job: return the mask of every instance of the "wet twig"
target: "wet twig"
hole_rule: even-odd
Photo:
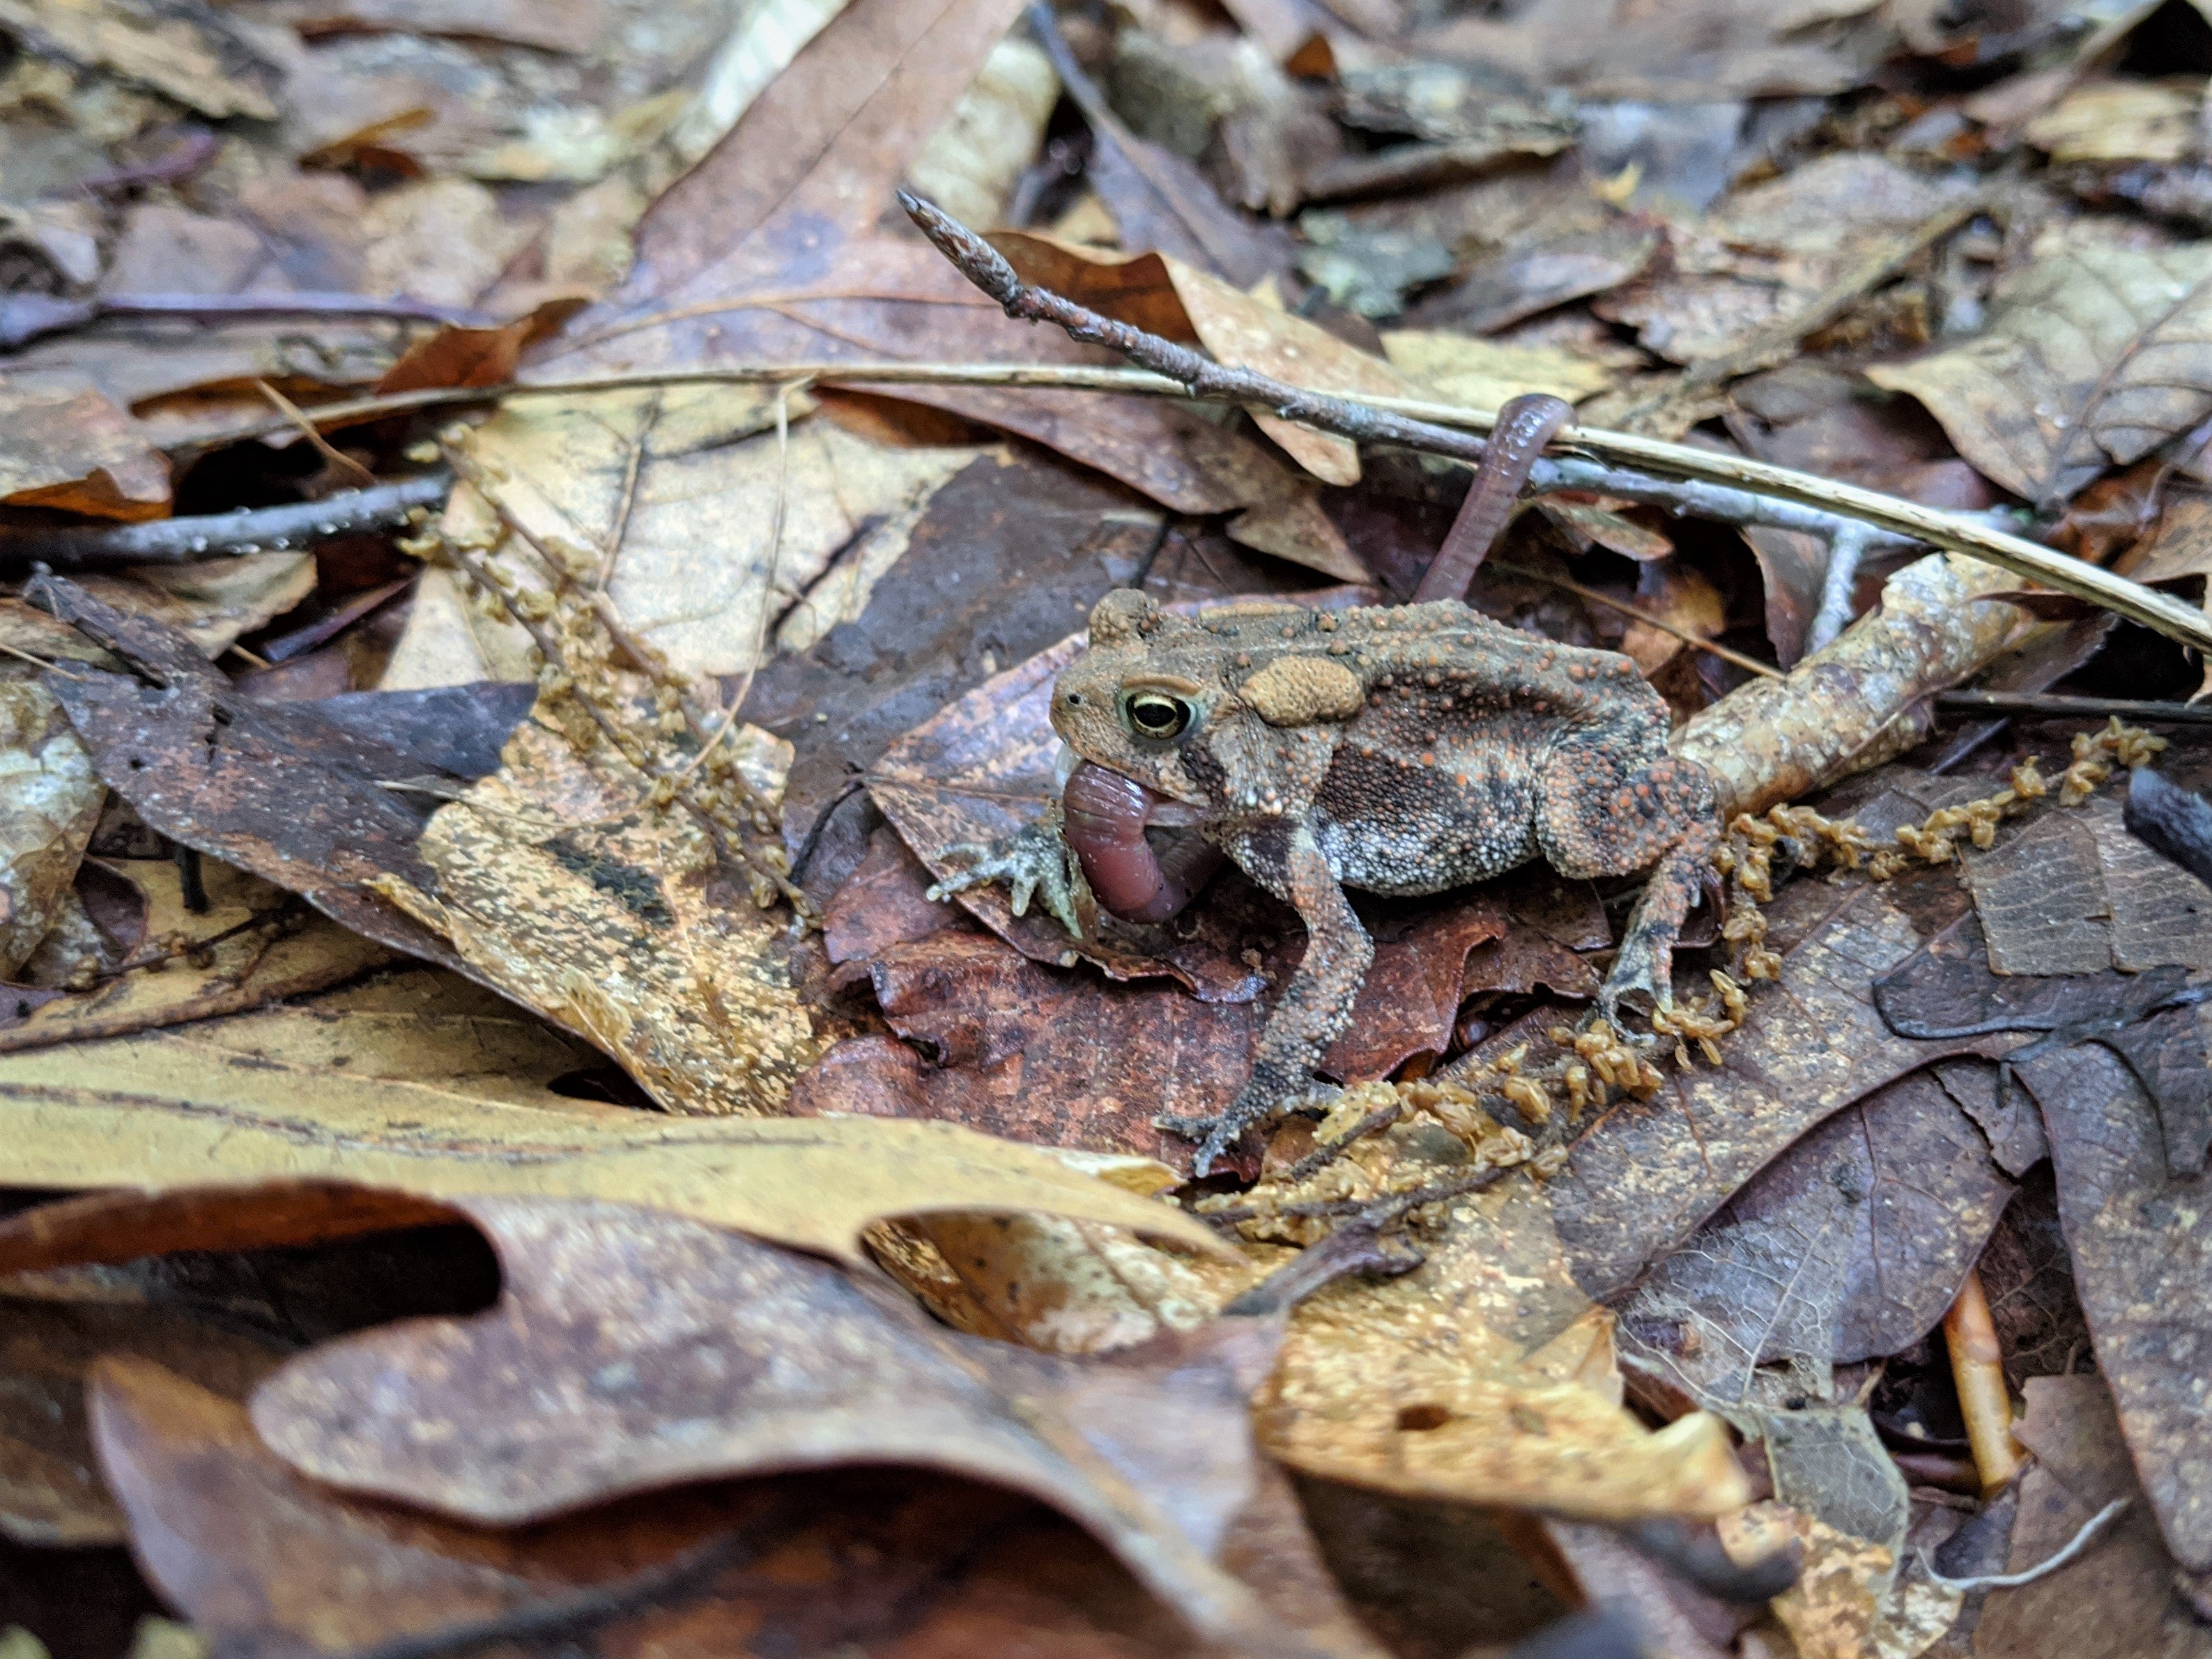
[[[437,472],[313,501],[249,509],[203,517],[177,518],[112,526],[29,530],[0,533],[0,562],[35,562],[59,570],[130,564],[187,562],[206,558],[302,548],[333,536],[405,524],[415,512],[441,505],[453,484],[448,474]]]
[[[1966,690],[1938,692],[1935,699],[1937,707],[1956,713],[1981,713],[2102,720],[2115,716],[2134,724],[2212,725],[2212,705],[2042,693]]]
[[[46,336],[110,319],[164,319],[213,324],[306,319],[420,322],[460,326],[490,326],[504,319],[463,308],[441,306],[402,295],[381,297],[341,293],[310,292],[277,295],[118,294],[82,299],[38,295],[11,295],[0,302],[0,349],[14,349]]]
[[[1609,495],[1733,523],[1767,525],[1832,537],[1846,519],[1875,527],[1866,544],[1920,541],[1982,559],[2116,611],[2188,644],[2212,649],[2212,619],[2163,594],[1996,528],[1986,522],[1742,458],[1720,457],[1623,433],[1595,434],[1571,429],[1559,441],[1570,447],[1602,448],[1622,459],[1664,457],[1683,477],[1669,481],[1568,455],[1539,460],[1529,482],[1539,492],[1565,489]],[[1356,401],[1302,389],[1249,370],[1218,364],[1193,350],[1090,310],[1045,289],[1025,283],[991,244],[910,192],[900,193],[910,217],[960,271],[1016,319],[1050,323],[1083,343],[1103,345],[1204,397],[1255,407],[1343,436],[1475,461],[1484,447],[1463,432],[1395,410],[1391,400]]]

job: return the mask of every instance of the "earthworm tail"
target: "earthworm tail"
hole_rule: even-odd
[[[1171,847],[1164,856],[1155,852],[1144,830],[1158,798],[1144,785],[1087,761],[1069,775],[1062,794],[1064,840],[1078,856],[1092,891],[1108,910],[1133,921],[1163,922],[1182,909],[1223,860],[1219,850],[1194,834]]]
[[[1509,520],[1534,465],[1549,439],[1574,417],[1571,404],[1550,394],[1524,394],[1508,402],[1501,410],[1470,489],[1451,528],[1412,598],[1414,604],[1443,599],[1463,600],[1473,577]]]

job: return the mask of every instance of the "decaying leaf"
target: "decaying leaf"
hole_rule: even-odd
[[[854,544],[884,535],[892,520],[908,523],[937,487],[984,452],[972,445],[932,444],[902,448],[869,441],[822,417],[799,422],[784,447],[773,434],[775,395],[759,388],[707,386],[521,400],[464,439],[490,496],[462,484],[447,509],[445,532],[471,546],[499,547],[511,522],[556,555],[604,574],[604,588],[630,631],[684,678],[744,673],[757,665],[784,617],[840,555],[866,562]],[[469,616],[465,626],[473,648],[426,668],[422,630],[442,625],[434,612],[410,625],[388,685],[532,677],[522,661],[529,642],[520,629]],[[544,589],[551,580],[527,549],[511,540],[491,556],[523,591]],[[852,614],[842,606],[812,624],[817,635]],[[793,413],[804,414],[811,403],[794,398]]]
[[[1917,1575],[1901,1573],[1894,1550],[1844,1533],[1784,1503],[1758,1504],[1722,1522],[1721,1538],[1733,1558],[1747,1565],[1796,1543],[1804,1551],[1799,1582],[1771,1604],[1802,1659],[1915,1659],[1941,1638],[1959,1615],[1962,1595]]]
[[[1949,1088],[1974,1099],[1977,1083],[1996,1095],[1993,1066],[1964,1060],[1899,1079],[1826,1120],[1760,1172],[1690,1239],[1656,1264],[1620,1307],[1625,1359],[1662,1374],[1708,1406],[1778,1404],[1788,1395],[1823,1399],[1832,1394],[1832,1364],[1900,1352],[1936,1328],[2014,1191],[1970,1109]]]
[[[137,520],[161,515],[170,501],[169,465],[133,421],[82,375],[51,373],[13,375],[0,382],[0,424],[4,424],[6,441],[0,448],[0,501],[19,506],[51,507],[116,519]]]
[[[2074,811],[2047,811],[1990,851],[1964,860],[1993,969],[2013,975],[2094,974],[2112,967],[2132,973],[2166,966],[2212,969],[2212,890],[2125,832],[2118,801],[2099,798]]]
[[[1720,1066],[1669,1066],[1662,1089],[1646,1101],[1624,1097],[1599,1114],[1574,1143],[1568,1168],[1550,1184],[1553,1212],[1577,1281],[1593,1295],[1612,1295],[1685,1241],[1742,1185],[1810,1128],[1897,1079],[1947,1054],[1974,1050],[1979,1038],[1920,1042],[1896,1036],[1876,1008],[1869,981],[1912,957],[1923,938],[1894,887],[1855,881],[1832,886],[1799,882],[1781,891],[1769,913],[1784,957],[1779,986],[1753,994],[1746,1024],[1723,1044]]]
[[[831,1119],[707,1121],[587,1104],[430,1045],[424,1057],[452,1078],[410,1072],[406,1055],[360,1065],[283,1031],[282,1015],[275,1032],[256,1020],[206,1022],[172,1032],[0,1057],[0,1183],[40,1188],[125,1188],[149,1196],[80,1200],[81,1223],[39,1211],[0,1227],[0,1271],[128,1258],[155,1249],[297,1242],[425,1220],[427,1210],[452,1195],[506,1193],[641,1203],[852,1261],[870,1222],[908,1214],[1037,1208],[1153,1232],[1203,1250],[1218,1249],[1210,1231],[1164,1206],[1073,1170],[1048,1152],[988,1139],[950,1124]],[[299,1182],[352,1184],[297,1196]]]
[[[2205,1397],[2212,1384],[2194,1356],[2212,1325],[2212,1304],[2200,1266],[2211,1220],[2191,1196],[2203,1177],[2177,1167],[2170,1158],[2156,1106],[2128,1066],[2103,1045],[2084,1044],[2021,1062],[2018,1072],[2040,1106],[2051,1141],[2062,1220],[2082,1305],[2125,1439],[2166,1546],[2189,1571],[2212,1570],[2212,1437]]]
[[[1365,1654],[1375,1650],[1337,1601],[1282,1480],[1257,1455],[1245,1417],[1245,1394],[1270,1357],[1275,1334],[1266,1322],[1233,1322],[1107,1361],[1073,1362],[951,1334],[817,1262],[678,1218],[625,1207],[479,1200],[461,1206],[500,1251],[506,1280],[500,1306],[468,1322],[422,1322],[321,1346],[258,1391],[252,1413],[263,1440],[295,1468],[344,1490],[399,1499],[459,1519],[507,1525],[552,1517],[607,1498],[698,1479],[859,1462],[904,1462],[988,1479],[1054,1504],[1092,1531],[1199,1633],[1238,1652]],[[494,1380],[517,1373],[538,1379],[524,1398]]]
[[[278,110],[258,86],[224,73],[221,48],[204,26],[185,16],[165,16],[122,0],[0,0],[0,26],[73,63],[104,68],[213,119],[240,115],[259,120],[274,120]]]
[[[1382,1283],[1343,1282],[1325,1288],[1296,1310],[1275,1376],[1257,1405],[1262,1441],[1276,1456],[1309,1473],[1408,1495],[1613,1520],[1658,1515],[1714,1516],[1741,1504],[1745,1489],[1718,1419],[1693,1413],[1655,1434],[1625,1410],[1612,1351],[1612,1316],[1577,1290],[1553,1228],[1545,1192],[1525,1177],[1510,1176],[1488,1189],[1449,1200],[1419,1238],[1427,1260],[1413,1272]],[[1370,1177],[1388,1192],[1468,1170],[1468,1149],[1437,1122],[1410,1123],[1401,1140],[1378,1137]],[[1348,1124],[1377,1102],[1420,1098],[1416,1085],[1357,1091],[1336,1109]]]
[[[2050,254],[1997,286],[1985,331],[1963,344],[1907,364],[1875,367],[1868,374],[1879,385],[1913,394],[1933,411],[1961,453],[1994,482],[2030,501],[2055,503],[2072,495],[2108,466],[2136,461],[2172,436],[2193,428],[2212,408],[2212,252],[2199,242],[2166,248],[2082,246]]]
[[[1025,1649],[1104,1658],[1133,1650],[1180,1656],[1199,1651],[1175,1619],[1072,1523],[1019,1496],[956,1479],[884,1471],[826,1473],[653,1496],[517,1532],[492,1532],[348,1498],[289,1471],[255,1436],[244,1408],[151,1364],[125,1361],[102,1367],[95,1387],[103,1473],[121,1495],[149,1574],[199,1632],[226,1644],[353,1653],[386,1644],[465,1642],[502,1623],[527,1631],[551,1620],[602,1644],[636,1642],[699,1659],[741,1659],[765,1650],[1000,1652]]]
[[[296,892],[353,931],[401,951],[459,967],[443,942],[368,890],[368,880],[392,871],[427,882],[431,874],[414,848],[423,823],[421,798],[386,786],[420,779],[426,768],[396,750],[341,730],[304,705],[255,702],[240,696],[185,635],[152,618],[125,615],[73,583],[51,578],[41,590],[58,614],[132,664],[135,674],[57,671],[46,682],[69,714],[102,779],[161,832]]]
[[[777,945],[781,930],[726,873],[708,830],[682,807],[657,807],[597,729],[580,717],[550,728],[533,717],[510,737],[501,769],[431,817],[414,852],[431,874],[424,882],[399,869],[374,887],[444,939],[485,981],[613,1054],[667,1109],[694,1114],[772,1111],[820,1048]],[[599,765],[578,754],[578,738],[593,743]]]
[[[12,979],[61,918],[61,908],[101,811],[106,791],[53,695],[34,683],[15,680],[0,682],[0,979]]]
[[[2136,161],[2170,162],[2181,161],[2191,153],[2204,92],[2203,82],[2113,81],[2081,84],[2026,125],[2021,134],[2030,143],[2048,152],[2053,162]]]

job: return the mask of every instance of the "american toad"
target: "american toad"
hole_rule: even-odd
[[[1598,998],[1601,1013],[1618,1024],[1621,999],[1635,991],[1669,1004],[1672,945],[1707,876],[1718,834],[1711,779],[1697,764],[1668,754],[1668,708],[1626,656],[1562,646],[1504,627],[1455,600],[1326,613],[1267,604],[1172,617],[1141,592],[1109,593],[1091,613],[1091,649],[1058,677],[1050,712],[1055,730],[1087,765],[1068,781],[1072,800],[1101,782],[1091,769],[1142,786],[1136,819],[1193,821],[1255,881],[1295,907],[1310,933],[1305,955],[1261,1036],[1251,1079],[1226,1112],[1213,1120],[1162,1118],[1160,1126],[1200,1142],[1194,1168],[1201,1174],[1246,1128],[1311,1097],[1314,1066],[1348,1018],[1374,952],[1343,887],[1395,895],[1427,894],[1498,874],[1540,855],[1570,878],[1653,869]],[[1018,913],[1035,887],[1076,934],[1075,878],[1054,823],[987,857],[975,848],[945,892],[1000,877],[1013,882]],[[1122,884],[1144,877],[1141,840],[1127,849],[1137,869],[1106,872]]]

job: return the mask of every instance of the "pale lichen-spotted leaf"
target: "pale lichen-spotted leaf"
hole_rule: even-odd
[[[2110,465],[2130,463],[2203,421],[2212,405],[2212,244],[2196,242],[2167,248],[2077,248],[2050,255],[1998,285],[1984,332],[1961,345],[1906,364],[1873,367],[1868,375],[1880,386],[1912,394],[1929,408],[1962,453],[1993,482],[2032,501],[2069,498]]]
[[[503,993],[569,1029],[588,1034],[671,1111],[706,1114],[772,1112],[781,1105],[793,1079],[818,1056],[821,1048],[778,948],[785,924],[757,907],[743,884],[732,879],[702,823],[680,807],[649,807],[642,779],[595,767],[579,756],[573,739],[598,734],[580,716],[559,732],[540,723],[546,704],[509,738],[501,770],[435,813],[423,830],[416,851],[437,878],[433,895],[394,875],[374,883],[382,895],[451,942],[468,964]]]

